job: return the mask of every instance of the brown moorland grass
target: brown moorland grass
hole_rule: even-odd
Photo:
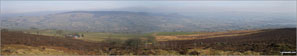
[[[10,32],[2,31],[1,34],[1,42],[2,46],[13,44],[17,44],[30,46],[37,47],[43,46],[45,47],[49,46],[58,47],[62,47],[60,48],[56,48],[57,50],[68,51],[77,51],[77,53],[82,54],[90,53],[91,52],[87,52],[85,51],[90,51],[99,49],[101,49],[97,47],[99,47],[104,48],[101,46],[105,44],[97,43],[89,42],[81,40],[75,39],[65,38],[57,37],[45,36],[39,35],[27,34],[20,32]]]
[[[46,46],[47,47],[36,47],[23,45],[17,44],[19,45],[13,44],[9,44],[11,45],[3,45],[3,47],[1,49],[2,52],[0,53],[3,55],[62,55],[77,54],[74,52],[75,53],[60,51],[62,50],[57,50],[57,48],[58,47],[54,47],[54,48]],[[58,49],[62,49],[60,48],[58,48]]]
[[[164,48],[183,49],[188,49],[200,47],[207,48],[212,48],[217,50],[232,51],[237,51],[241,52],[248,51],[252,51],[261,52],[261,54],[267,54],[265,55],[272,54],[281,54],[278,52],[285,51],[296,51],[296,28],[285,28],[283,29],[276,29],[260,30],[261,32],[253,34],[242,35],[236,36],[222,36],[214,38],[199,39],[185,40],[178,40],[166,41],[162,41],[161,40],[160,45],[163,45]],[[195,37],[200,37],[198,36],[192,36]]]
[[[190,54],[212,54],[216,55],[221,54],[239,54],[243,53],[252,54],[258,54],[258,53],[267,55],[270,54],[279,54],[280,51],[296,51],[296,28],[286,28],[282,29],[276,29],[262,30],[256,31],[257,33],[250,34],[236,35],[237,34],[238,33],[234,33],[235,35],[232,35],[233,33],[225,34],[213,34],[218,36],[211,38],[198,39],[184,40],[176,40],[164,41],[160,41],[156,43],[147,45],[145,49],[143,45],[137,45],[140,47],[130,47],[126,45],[121,44],[118,46],[113,46],[109,44],[103,42],[99,43],[89,42],[77,39],[71,39],[58,37],[44,36],[40,35],[26,34],[21,32],[17,32],[1,31],[1,47],[6,47],[10,45],[22,45],[34,47],[43,47],[48,48],[55,49],[59,51],[69,52],[71,53],[73,52],[84,55],[90,54],[93,55],[98,54],[123,55],[127,55],[131,54],[138,55],[145,55],[150,54],[154,55],[159,54],[183,54],[181,55]],[[200,37],[196,35],[190,36],[194,38],[196,37],[198,38]],[[213,36],[211,35],[203,35],[206,36]],[[233,36],[224,36],[226,35],[231,35]],[[210,52],[213,51],[215,52]]]

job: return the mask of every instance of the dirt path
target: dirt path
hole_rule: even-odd
[[[218,32],[204,33],[198,34],[188,35],[184,35],[170,36],[158,36],[154,35],[157,33],[154,33],[153,36],[155,36],[158,41],[163,41],[178,40],[188,40],[199,39],[214,38],[219,37],[234,36],[246,35],[251,34],[258,33],[262,31],[252,30],[248,30],[250,31],[237,31],[223,32]]]

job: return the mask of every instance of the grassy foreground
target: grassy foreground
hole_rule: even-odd
[[[241,31],[219,32],[214,32],[194,34],[166,35],[161,35],[157,33],[141,34],[116,34],[104,33],[84,32],[81,33],[87,35],[81,39],[75,39],[59,37],[58,35],[54,36],[49,36],[50,35],[56,35],[48,33],[43,32],[38,34],[18,31],[1,31],[1,47],[4,47],[0,50],[4,51],[5,55],[20,54],[54,54],[58,55],[60,54],[97,55],[279,55],[281,51],[296,51],[296,28],[286,28],[284,29],[270,29],[266,30],[246,31]],[[177,40],[173,39],[165,41],[157,41],[163,38],[158,36],[175,36]],[[17,51],[19,50],[27,50],[25,51]]]

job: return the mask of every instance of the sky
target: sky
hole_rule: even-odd
[[[206,12],[260,12],[267,13],[265,12],[274,13],[296,13],[296,1],[1,1],[1,14],[5,14],[26,13],[36,12],[53,11],[130,11],[151,12],[158,12],[163,13],[167,12],[172,13],[185,13]]]

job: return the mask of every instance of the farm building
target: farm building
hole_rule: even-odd
[[[82,35],[76,34],[68,34],[64,36],[66,37],[64,38],[71,38],[78,39],[83,37],[83,33]]]

